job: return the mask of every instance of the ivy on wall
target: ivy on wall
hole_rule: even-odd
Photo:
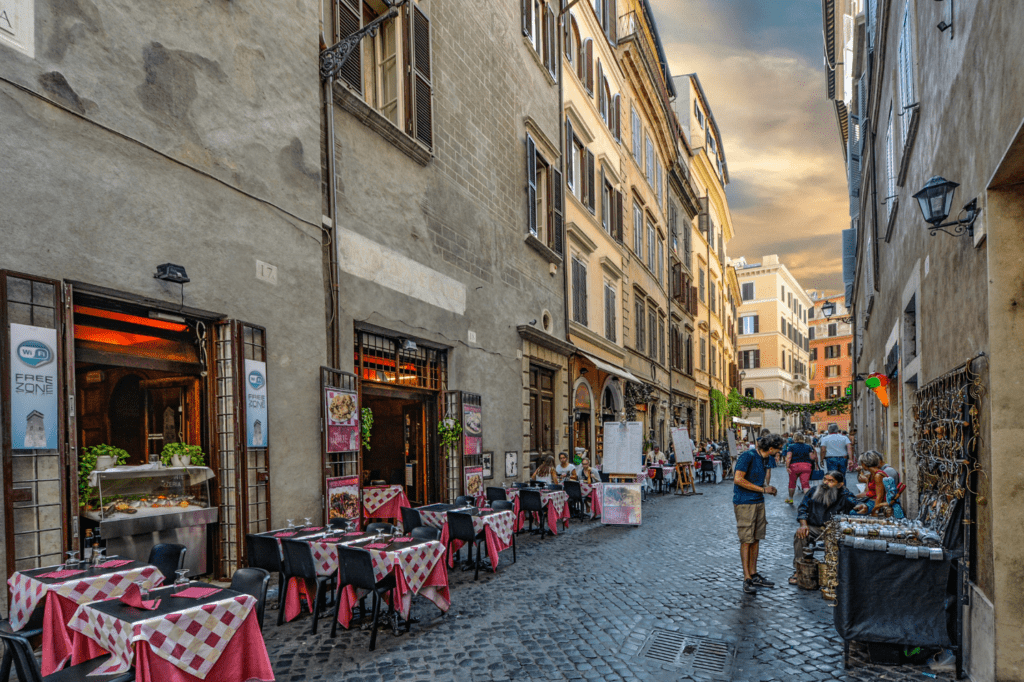
[[[739,401],[745,409],[780,411],[787,414],[805,413],[812,414],[823,411],[833,410],[846,411],[852,401],[852,396],[847,396],[806,404],[796,404],[785,402],[776,402],[752,398],[747,396],[739,396]]]
[[[624,410],[627,421],[636,421],[636,405],[650,403],[654,398],[654,387],[648,384],[642,383],[629,382],[626,382],[624,394]]]

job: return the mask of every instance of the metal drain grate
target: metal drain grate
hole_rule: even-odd
[[[693,672],[716,676],[728,674],[731,670],[734,652],[732,645],[724,641],[690,635],[679,632],[660,629],[655,629],[649,636],[639,651],[639,657],[660,663],[684,667]]]

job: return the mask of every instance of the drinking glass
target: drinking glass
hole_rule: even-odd
[[[78,551],[69,551],[65,553],[69,556],[64,568],[72,569],[77,568],[78,564],[78,558],[77,560]]]
[[[294,520],[292,519],[288,519],[287,521],[289,530],[290,529],[292,529],[295,527]]]
[[[180,591],[186,588],[190,582],[187,576],[189,569],[182,568],[175,571],[177,578],[175,579],[174,586],[176,587],[176,591]]]
[[[105,548],[100,548],[93,550],[93,565],[100,565],[106,561]]]
[[[312,522],[311,517],[304,517],[305,525],[305,527],[309,527],[312,526]]]

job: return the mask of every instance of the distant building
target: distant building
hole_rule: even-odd
[[[808,378],[810,387],[809,401],[814,402],[842,397],[852,392],[853,373],[852,350],[852,325],[843,318],[850,314],[844,303],[845,295],[841,292],[825,292],[808,289],[807,294],[814,304],[808,311],[809,362]],[[821,411],[811,415],[811,426],[816,431],[824,431],[831,424],[837,424],[840,430],[850,430],[850,416],[849,407],[842,410]],[[830,320],[823,315],[822,307],[827,301],[837,306]]]

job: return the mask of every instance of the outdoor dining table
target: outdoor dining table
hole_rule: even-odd
[[[305,598],[312,613],[312,595],[306,588],[305,582],[297,577],[291,577],[286,588],[286,597],[284,618],[287,623],[301,615],[301,599]],[[283,539],[309,539],[322,537],[327,528],[323,526],[308,526],[274,530],[257,534],[266,537],[272,537],[276,539],[283,560],[283,550],[281,543]]]
[[[400,507],[411,507],[403,486],[399,485],[364,486],[362,493],[363,513],[364,518],[396,519],[400,518]]]
[[[98,566],[62,569],[58,566],[54,566],[14,573],[8,581],[10,592],[10,622],[12,630],[19,631],[26,626],[37,608],[44,608],[41,671],[45,677],[61,669],[72,655],[72,635],[67,629],[67,624],[80,604],[118,597],[133,583],[142,582],[147,589],[163,584],[164,576],[156,567],[128,559],[111,558]]]
[[[716,459],[711,459],[714,469],[715,483],[717,484],[722,482],[723,478],[723,466],[721,461]],[[697,457],[695,460],[695,471],[699,474],[702,462],[707,460],[708,458]]]
[[[592,483],[580,482],[582,491],[582,495],[584,499],[590,498],[592,514],[592,519],[601,516],[601,510],[603,491],[603,483],[599,481]]]
[[[80,605],[67,626],[74,632],[72,664],[84,662],[106,653],[112,654],[109,663],[96,670],[94,674],[118,674],[135,665],[137,679],[141,682],[194,682],[199,679],[214,682],[246,682],[250,680],[273,681],[274,677],[257,616],[257,600],[251,595],[191,582],[185,591],[178,585],[150,591],[150,598],[156,602],[153,610],[131,606],[115,599]]]
[[[497,511],[461,505],[435,504],[417,508],[422,522],[441,531],[440,541],[448,548],[449,532],[447,515],[448,511],[468,513],[473,516],[474,533],[484,532],[488,555],[493,570],[497,570],[500,552],[511,547],[512,537],[517,519],[516,512],[507,510]],[[448,559],[449,568],[454,566],[454,554],[459,551],[464,543],[460,540],[454,540]]]
[[[398,602],[397,609],[403,619],[408,619],[413,594],[423,596],[435,604],[442,611],[446,613],[450,606],[450,594],[447,568],[442,560],[446,551],[445,546],[441,542],[420,540],[406,536],[382,540],[378,535],[362,532],[350,532],[309,541],[319,575],[330,575],[338,569],[339,562],[337,546],[342,545],[365,549],[370,553],[376,582],[382,580],[390,573],[395,573]],[[352,585],[345,585],[339,595],[338,622],[347,629],[351,622],[353,609],[361,596]]]
[[[548,508],[547,519],[549,528],[553,535],[557,535],[557,523],[560,519],[563,523],[563,528],[567,529],[570,516],[568,501],[568,494],[561,490],[525,488],[527,490],[540,490],[542,504]],[[514,503],[514,509],[517,519],[514,530],[521,530],[525,522],[525,514],[520,510],[519,493],[521,488],[510,487],[505,489],[507,498]]]

